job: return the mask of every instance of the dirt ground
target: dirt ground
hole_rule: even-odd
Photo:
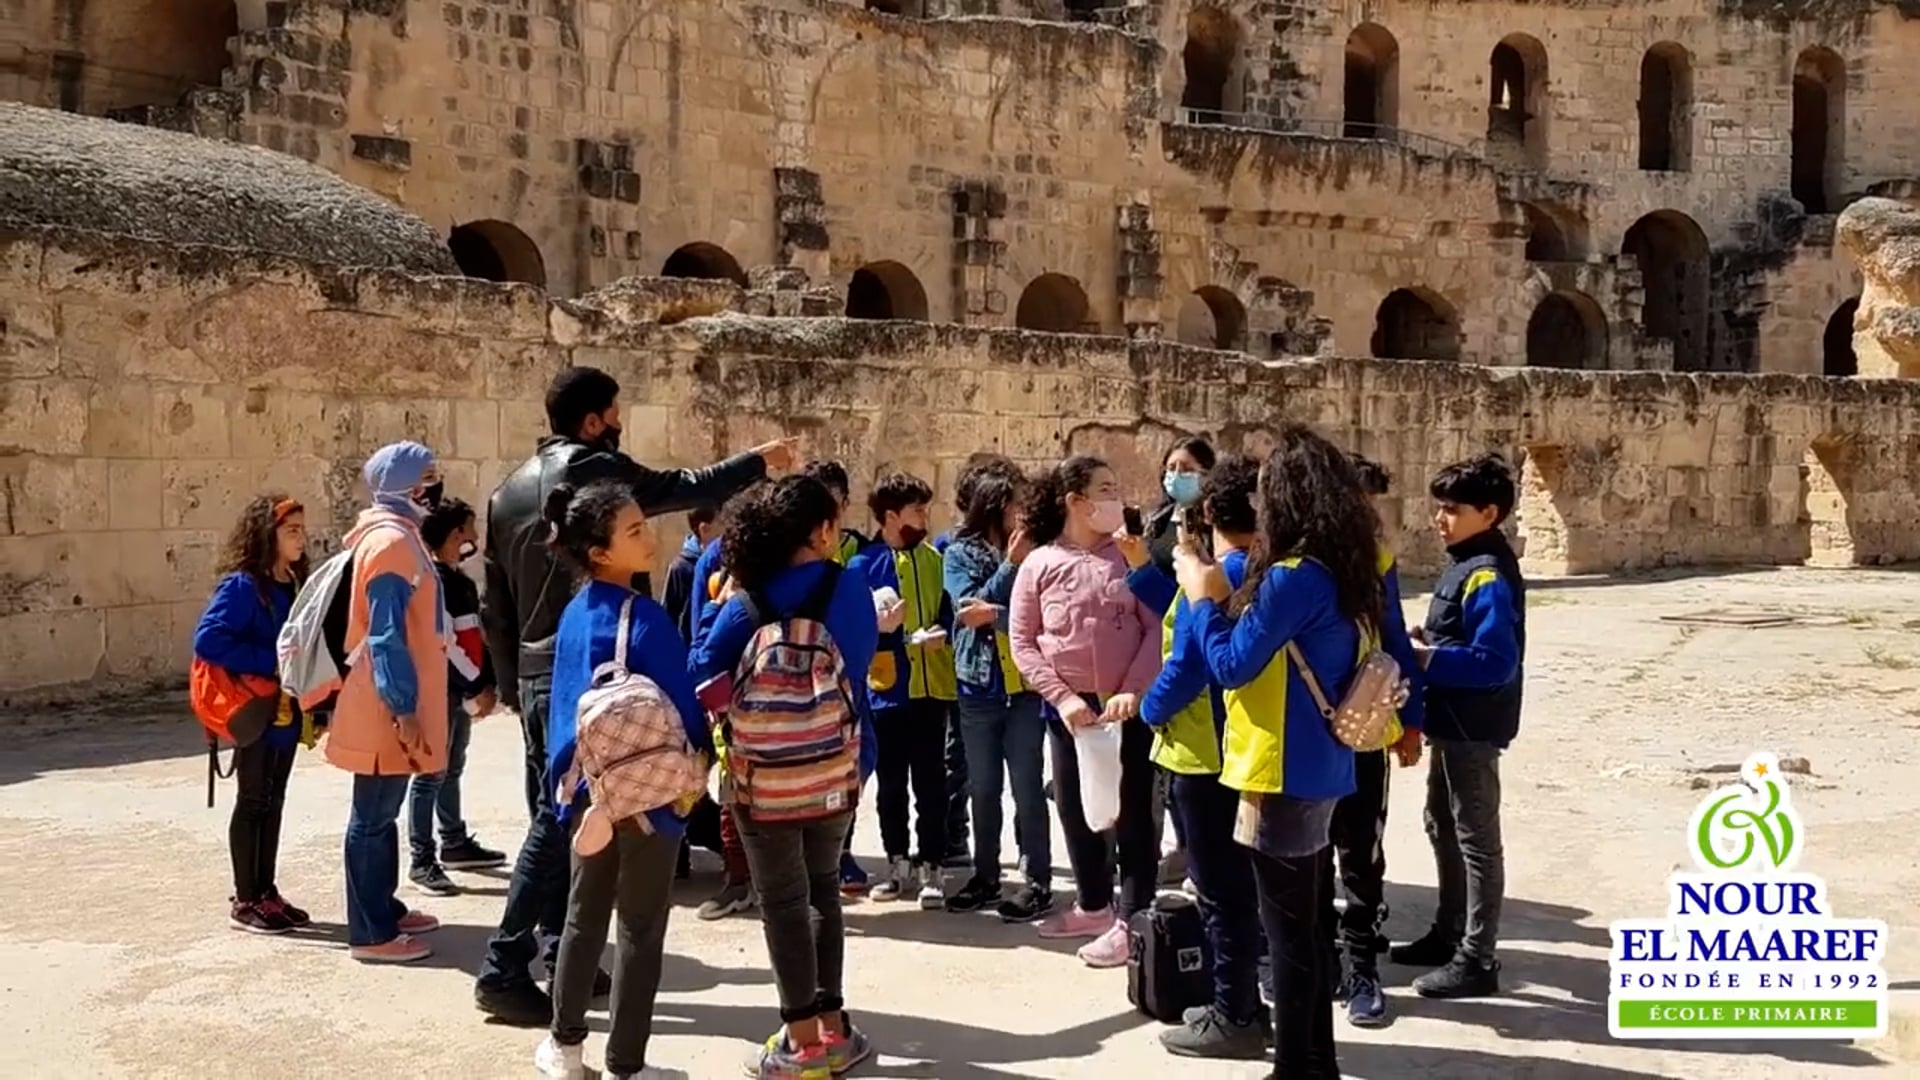
[[[1503,937],[1505,996],[1484,1002],[1426,1003],[1409,992],[1410,971],[1387,967],[1394,1023],[1366,1033],[1336,1022],[1344,1072],[1351,1077],[1549,1077],[1559,1080],[1783,1076],[1920,1075],[1920,852],[1907,828],[1920,799],[1907,767],[1920,734],[1920,573],[1789,570],[1622,582],[1541,581],[1533,594],[1525,726],[1504,765],[1508,898]],[[314,933],[261,940],[225,928],[227,790],[206,810],[204,755],[182,705],[162,702],[103,711],[48,710],[9,728],[0,770],[0,992],[0,1075],[23,1077],[526,1077],[537,1034],[484,1024],[471,1005],[472,976],[503,901],[504,877],[465,876],[467,895],[418,903],[444,920],[432,961],[409,968],[364,968],[345,959],[339,847],[347,781],[313,755],[303,755],[292,782],[280,878],[284,891],[314,911]],[[1838,913],[1889,922],[1896,1033],[1880,1043],[1626,1044],[1609,1040],[1604,1012],[1608,920],[1663,912],[1665,875],[1686,857],[1683,834],[1700,769],[1737,763],[1757,747],[1809,758],[1814,775],[1796,779],[1795,800],[1807,825],[1802,868],[1825,876]],[[860,1075],[971,1080],[1018,1077],[1257,1077],[1257,1066],[1173,1060],[1158,1049],[1156,1025],[1128,1011],[1121,971],[1092,972],[1024,927],[868,902],[849,909],[849,1000],[881,1050]],[[711,860],[679,891],[651,1057],[702,1078],[731,1076],[774,1023],[773,993],[757,921],[698,922],[691,910],[716,882]],[[479,725],[465,786],[468,814],[481,839],[511,850],[523,829],[517,724],[504,715]],[[1424,766],[1395,777],[1388,851],[1393,935],[1405,939],[1426,925],[1436,880],[1420,822]],[[1795,624],[1765,629],[1674,625],[1659,617],[1710,609],[1793,613]],[[864,814],[855,850],[877,860],[877,830]]]

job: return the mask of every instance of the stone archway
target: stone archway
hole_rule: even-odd
[[[912,320],[926,321],[929,309],[927,295],[916,275],[903,264],[892,261],[881,261],[867,264],[854,272],[848,287],[845,314],[852,318]]]
[[[1684,371],[1706,370],[1709,358],[1707,335],[1709,295],[1710,251],[1705,233],[1693,219],[1677,210],[1660,210],[1642,217],[1626,232],[1621,253],[1635,257],[1641,276],[1644,294],[1642,324],[1647,334],[1672,342],[1674,370]]]
[[[1792,79],[1791,192],[1807,211],[1815,214],[1837,212],[1844,182],[1843,140],[1844,136],[1846,75],[1844,62],[1830,49],[1816,45],[1799,53]]]
[[[1547,126],[1551,110],[1548,101],[1548,59],[1545,47],[1538,39],[1522,32],[1506,35],[1494,48],[1489,58],[1489,95],[1487,137],[1489,147],[1504,145],[1513,147],[1525,163],[1536,166],[1544,165],[1548,151]]]
[[[1186,83],[1180,101],[1190,123],[1225,123],[1241,110],[1241,97],[1238,79],[1241,69],[1242,34],[1239,22],[1232,14],[1218,7],[1196,6],[1188,15],[1182,58]]]
[[[735,257],[718,245],[704,242],[693,242],[676,249],[663,264],[660,276],[731,281],[743,288],[748,284],[747,275]]]
[[[1376,23],[1363,23],[1350,33],[1345,46],[1343,135],[1348,138],[1391,139],[1397,125],[1399,51],[1397,41],[1389,31]]]
[[[1380,358],[1455,361],[1460,359],[1461,341],[1457,315],[1451,305],[1437,293],[1423,286],[1395,289],[1383,300],[1376,313],[1376,325],[1371,340],[1371,355]]]
[[[1241,349],[1245,347],[1247,315],[1245,306],[1235,294],[1221,286],[1207,285],[1196,290],[1183,300],[1178,316],[1176,336],[1181,343],[1220,349]]]
[[[545,288],[547,278],[544,261],[537,244],[516,226],[500,220],[482,220],[457,226],[449,235],[448,246],[461,272],[468,277],[499,282],[522,282]]]
[[[1034,279],[1023,291],[1016,306],[1015,323],[1018,328],[1057,333],[1082,333],[1088,321],[1090,305],[1087,295],[1078,281],[1064,274],[1046,273]]]
[[[1858,359],[1854,349],[1853,339],[1860,298],[1853,297],[1840,304],[1828,321],[1823,336],[1823,374],[1832,377],[1851,377],[1858,375]]]
[[[1803,454],[1801,469],[1803,500],[1800,522],[1807,529],[1808,565],[1838,567],[1858,565],[1860,558],[1852,523],[1854,456],[1853,447],[1841,437],[1827,436],[1814,441]]]
[[[1646,51],[1641,62],[1638,106],[1639,168],[1648,171],[1689,171],[1691,151],[1692,65],[1689,52],[1677,43],[1666,41],[1655,44]]]
[[[1596,370],[1606,368],[1608,334],[1605,316],[1597,303],[1584,293],[1565,289],[1544,297],[1528,320],[1526,342],[1527,366]]]

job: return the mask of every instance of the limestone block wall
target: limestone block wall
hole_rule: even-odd
[[[1165,343],[894,321],[681,316],[734,301],[730,289],[634,281],[579,301],[553,301],[529,286],[316,268],[265,258],[19,231],[0,234],[0,649],[0,692],[179,674],[226,528],[249,494],[277,487],[304,499],[323,550],[360,506],[358,466],[376,446],[415,437],[441,452],[450,493],[481,500],[543,433],[542,388],[565,364],[599,365],[622,381],[628,445],[650,463],[695,465],[782,432],[804,435],[810,453],[844,458],[861,489],[885,466],[916,469],[947,494],[966,455],[990,447],[1037,466],[1074,450],[1108,454],[1136,499],[1152,498],[1159,454],[1174,435],[1195,431],[1256,452],[1279,421],[1306,420],[1385,463],[1399,479],[1384,511],[1391,539],[1410,568],[1433,566],[1439,552],[1426,530],[1422,480],[1442,463],[1490,446],[1522,459],[1527,492],[1515,523],[1536,569],[1588,571],[1695,563],[1871,562],[1920,556],[1913,474],[1920,465],[1920,388],[1907,381],[1568,372],[1335,359],[1273,362]]]

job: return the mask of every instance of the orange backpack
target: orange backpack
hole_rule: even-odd
[[[189,700],[194,713],[207,733],[209,762],[208,808],[215,806],[215,785],[218,778],[232,775],[232,764],[223,773],[218,761],[219,745],[225,742],[237,748],[252,745],[279,716],[283,698],[277,680],[250,675],[237,674],[195,656],[190,671]]]

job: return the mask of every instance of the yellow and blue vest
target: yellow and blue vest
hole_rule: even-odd
[[[869,544],[856,559],[868,578],[870,589],[893,586],[906,606],[901,628],[882,637],[867,682],[874,707],[900,706],[910,700],[956,701],[957,691],[953,656],[948,638],[917,645],[908,643],[911,635],[918,630],[937,626],[952,630],[952,617],[944,589],[943,556],[924,542],[911,549],[893,550],[882,541]],[[906,678],[899,677],[904,666]]]

